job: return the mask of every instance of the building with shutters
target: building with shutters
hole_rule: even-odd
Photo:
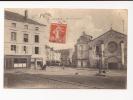
[[[50,66],[60,66],[61,60],[61,52],[60,54],[59,50],[55,50],[54,48],[47,45],[45,46],[46,58],[46,64]]]
[[[40,68],[41,65],[46,62],[45,57],[45,42],[44,40],[45,36],[44,32],[45,34],[46,25],[41,24],[33,20],[28,18],[28,12],[27,9],[24,13],[24,15],[20,15],[20,14],[8,11],[5,11],[4,30],[4,64],[5,68],[9,69],[10,68],[24,68],[28,67],[33,68]]]
[[[116,31],[111,28],[111,29],[98,37],[93,39],[92,36],[88,35],[84,32],[83,33],[79,38],[75,46],[75,53],[74,57],[75,57],[73,61],[74,61],[74,65],[78,67],[98,67],[100,66],[104,68],[115,69],[126,69],[127,67],[127,35],[124,34]]]
[[[74,53],[73,49],[69,48],[70,49],[64,49],[56,50],[59,54],[60,52],[60,56],[61,64],[59,65],[63,66],[66,66],[71,67],[72,65],[72,61],[73,51]]]

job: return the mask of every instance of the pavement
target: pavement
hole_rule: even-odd
[[[52,75],[74,75],[76,74],[86,76],[94,75],[94,74],[98,73],[98,69],[90,68],[76,68],[66,67],[63,69],[62,67],[52,66],[51,67],[47,67],[46,71],[44,70],[36,69],[38,70],[33,69],[29,69],[25,68],[21,69],[23,68],[19,69],[20,68],[16,69],[5,70],[5,73],[22,73],[37,74]],[[107,70],[106,72],[106,76],[126,76],[126,70]]]
[[[7,88],[32,88],[36,89],[38,88],[57,89],[125,89],[126,87],[126,70],[110,70],[106,71],[106,76],[97,76],[96,74],[98,71],[98,69],[86,68],[67,68],[65,67],[64,69],[60,67],[56,66],[58,67],[47,67],[46,71],[44,70],[25,69],[17,69],[5,70],[4,79],[4,87]]]

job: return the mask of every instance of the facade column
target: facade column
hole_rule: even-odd
[[[93,62],[94,66],[98,67],[97,66],[97,60],[98,62],[96,51],[96,44],[94,47],[94,55],[93,55],[94,57],[93,61],[94,59],[96,63]]]
[[[125,53],[124,55],[124,43],[123,42],[119,45],[121,45],[121,59],[122,65],[123,67],[125,62],[123,61],[125,60],[124,57]]]
[[[104,44],[101,44],[101,50],[102,56],[101,54],[102,58],[102,65],[104,68],[103,64],[104,66]]]

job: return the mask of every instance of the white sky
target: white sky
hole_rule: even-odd
[[[27,9],[28,11],[28,17],[33,19],[43,24],[46,24],[47,26],[46,39],[47,41],[50,46],[56,48],[54,49],[72,48],[74,47],[74,45],[79,37],[82,33],[84,31],[88,34],[92,36],[94,38],[104,33],[110,29],[111,27],[115,30],[122,33],[127,34],[128,11],[125,9],[48,9],[44,8],[40,9],[35,8],[37,9]],[[59,17],[60,18],[67,24],[67,32],[66,43],[64,44],[54,43],[50,43],[48,42],[49,38],[49,34],[50,34],[49,30],[50,28],[50,24],[53,22],[57,22]],[[8,10],[19,13],[23,15],[24,15],[24,10],[27,10],[25,9],[17,9],[13,8],[15,9],[6,9]],[[124,19],[124,33],[123,30],[123,26],[122,22]],[[40,17],[40,15],[44,15],[44,17]],[[51,16],[49,17],[48,18],[48,13]],[[49,20],[46,19],[50,18],[49,19]]]

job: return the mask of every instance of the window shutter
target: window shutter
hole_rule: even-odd
[[[16,53],[19,53],[19,47],[20,46],[16,45]]]
[[[24,49],[23,51],[24,46],[21,47],[21,51],[23,54]]]
[[[39,48],[39,54],[41,54],[41,47],[37,47]]]
[[[32,50],[32,54],[35,54],[35,47],[33,45]]]
[[[26,46],[26,53],[28,53],[28,46]]]

